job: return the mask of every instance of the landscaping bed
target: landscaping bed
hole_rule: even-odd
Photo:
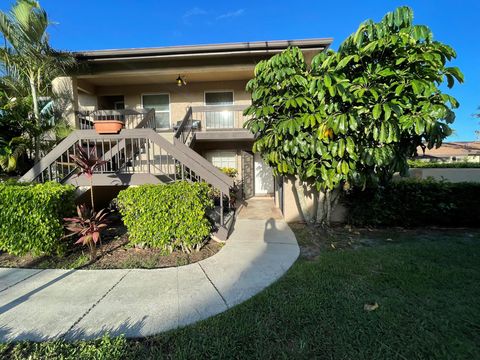
[[[177,250],[170,254],[166,255],[159,249],[136,247],[129,243],[128,234],[124,225],[118,222],[111,225],[102,236],[102,243],[98,245],[96,261],[90,261],[88,249],[74,244],[73,238],[63,240],[68,244],[65,253],[61,255],[55,255],[33,256],[29,254],[22,256],[16,256],[0,251],[0,267],[39,268],[43,269],[48,268],[70,269],[74,268],[81,269],[110,269],[133,268],[161,268],[179,266],[197,262],[213,255],[221,249],[223,244],[210,240],[198,251],[187,254]]]
[[[480,359],[480,302],[480,229],[456,230],[431,229],[411,230],[396,228],[377,230],[349,228],[337,228],[326,233],[318,227],[298,225],[293,228],[302,249],[301,257],[280,280],[253,298],[217,316],[187,327],[144,339],[111,338],[107,336],[100,340],[69,343],[61,340],[38,343],[28,342],[0,345],[0,357],[12,359],[188,359],[196,358],[239,359],[376,359]],[[378,308],[366,310],[365,304],[378,303]],[[306,248],[317,248],[316,253],[305,253]]]

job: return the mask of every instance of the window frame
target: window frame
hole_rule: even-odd
[[[235,105],[235,94],[234,90],[230,90],[229,89],[225,90],[205,90],[204,93],[204,105],[207,106],[224,106]],[[232,103],[230,104],[224,105],[226,104],[220,105],[221,104],[216,105],[208,104],[207,103],[206,99],[207,93],[232,93]]]
[[[161,95],[167,95],[168,97],[168,111],[165,111],[153,109],[155,110],[155,115],[158,111],[158,113],[166,113],[168,112],[169,126],[169,127],[162,128],[158,128],[156,129],[163,130],[167,130],[172,128],[171,115],[171,97],[169,92],[150,92],[146,93],[141,93],[141,106],[144,110],[145,109],[144,102],[144,96]]]
[[[216,155],[219,156],[224,156],[221,154],[232,154],[233,156],[235,165],[234,168],[238,171],[239,166],[238,161],[238,154],[236,150],[232,149],[233,150],[227,149],[221,149],[219,150],[210,150],[205,153],[205,158],[213,165],[217,167],[219,167],[217,165],[213,164],[212,160],[212,156]],[[221,166],[224,167],[226,166]]]
[[[210,108],[221,107],[230,106],[234,106],[235,104],[235,92],[234,90],[226,89],[221,89],[219,90],[204,90],[204,106]],[[231,93],[232,95],[232,102],[229,104],[207,104],[207,94],[211,94],[213,93]],[[235,115],[233,111],[232,113],[232,122],[233,122],[232,126],[224,127],[211,126],[207,126],[208,122],[206,118],[205,123],[205,128],[208,130],[217,129],[234,129],[235,127]],[[207,117],[209,113],[210,114],[214,114],[208,112],[204,115]]]

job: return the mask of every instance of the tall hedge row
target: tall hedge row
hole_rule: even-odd
[[[54,182],[50,182],[42,184],[31,185],[21,184],[10,184],[0,183],[0,249],[14,255],[23,255],[30,252],[34,255],[58,253],[62,244],[60,239],[63,235],[63,217],[71,214],[74,209],[74,187],[69,185],[65,186]]]
[[[356,190],[349,193],[344,197],[344,202],[348,209],[348,223],[359,226],[401,226],[406,227],[429,226],[462,227],[480,227],[480,183],[453,183],[428,180],[415,180],[411,179],[392,182],[386,186],[363,190]]]
[[[207,217],[207,212],[214,205],[208,195],[209,189],[208,185],[204,183],[190,183],[181,181],[170,184],[156,185],[144,185],[136,187],[130,187],[118,193],[118,207],[129,233],[129,241],[133,244],[142,244],[146,246],[161,249],[165,253],[170,253],[177,249],[188,252],[198,249],[211,231],[212,224]]]

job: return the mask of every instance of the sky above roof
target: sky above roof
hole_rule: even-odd
[[[232,2],[228,1],[191,1],[187,0],[167,2],[155,0],[88,0],[74,1],[40,0],[41,4],[47,11],[51,20],[56,23],[50,29],[51,42],[54,47],[65,50],[89,50],[123,48],[153,47],[179,45],[331,37],[335,38],[331,48],[337,49],[340,43],[366,19],[380,20],[385,13],[394,10],[397,6],[408,5],[414,9],[415,23],[427,25],[432,29],[435,39],[450,45],[457,51],[458,58],[450,64],[460,67],[465,75],[465,83],[448,91],[459,100],[461,107],[456,111],[457,119],[454,124],[455,133],[449,141],[475,140],[475,131],[480,129],[479,119],[472,117],[480,105],[480,50],[478,18],[480,11],[480,2],[476,0],[452,0],[382,1],[375,0],[311,1],[289,1],[271,0]],[[14,0],[0,0],[0,8],[5,11]]]

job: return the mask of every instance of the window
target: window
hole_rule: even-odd
[[[143,108],[148,109],[155,109],[156,127],[160,129],[165,129],[170,128],[170,100],[168,94],[149,94],[142,96],[142,102]]]
[[[115,101],[114,104],[114,109],[117,110],[121,110],[125,109],[125,106],[124,101]]]
[[[219,111],[210,111],[206,112],[206,128],[234,128],[234,115],[233,111],[225,110]],[[233,105],[234,101],[232,91],[226,91],[222,92],[205,92],[205,106],[224,106]]]
[[[236,155],[236,151],[211,151],[213,152],[208,152],[206,155],[207,160],[208,160],[215,166],[221,168],[225,167],[237,169]]]

